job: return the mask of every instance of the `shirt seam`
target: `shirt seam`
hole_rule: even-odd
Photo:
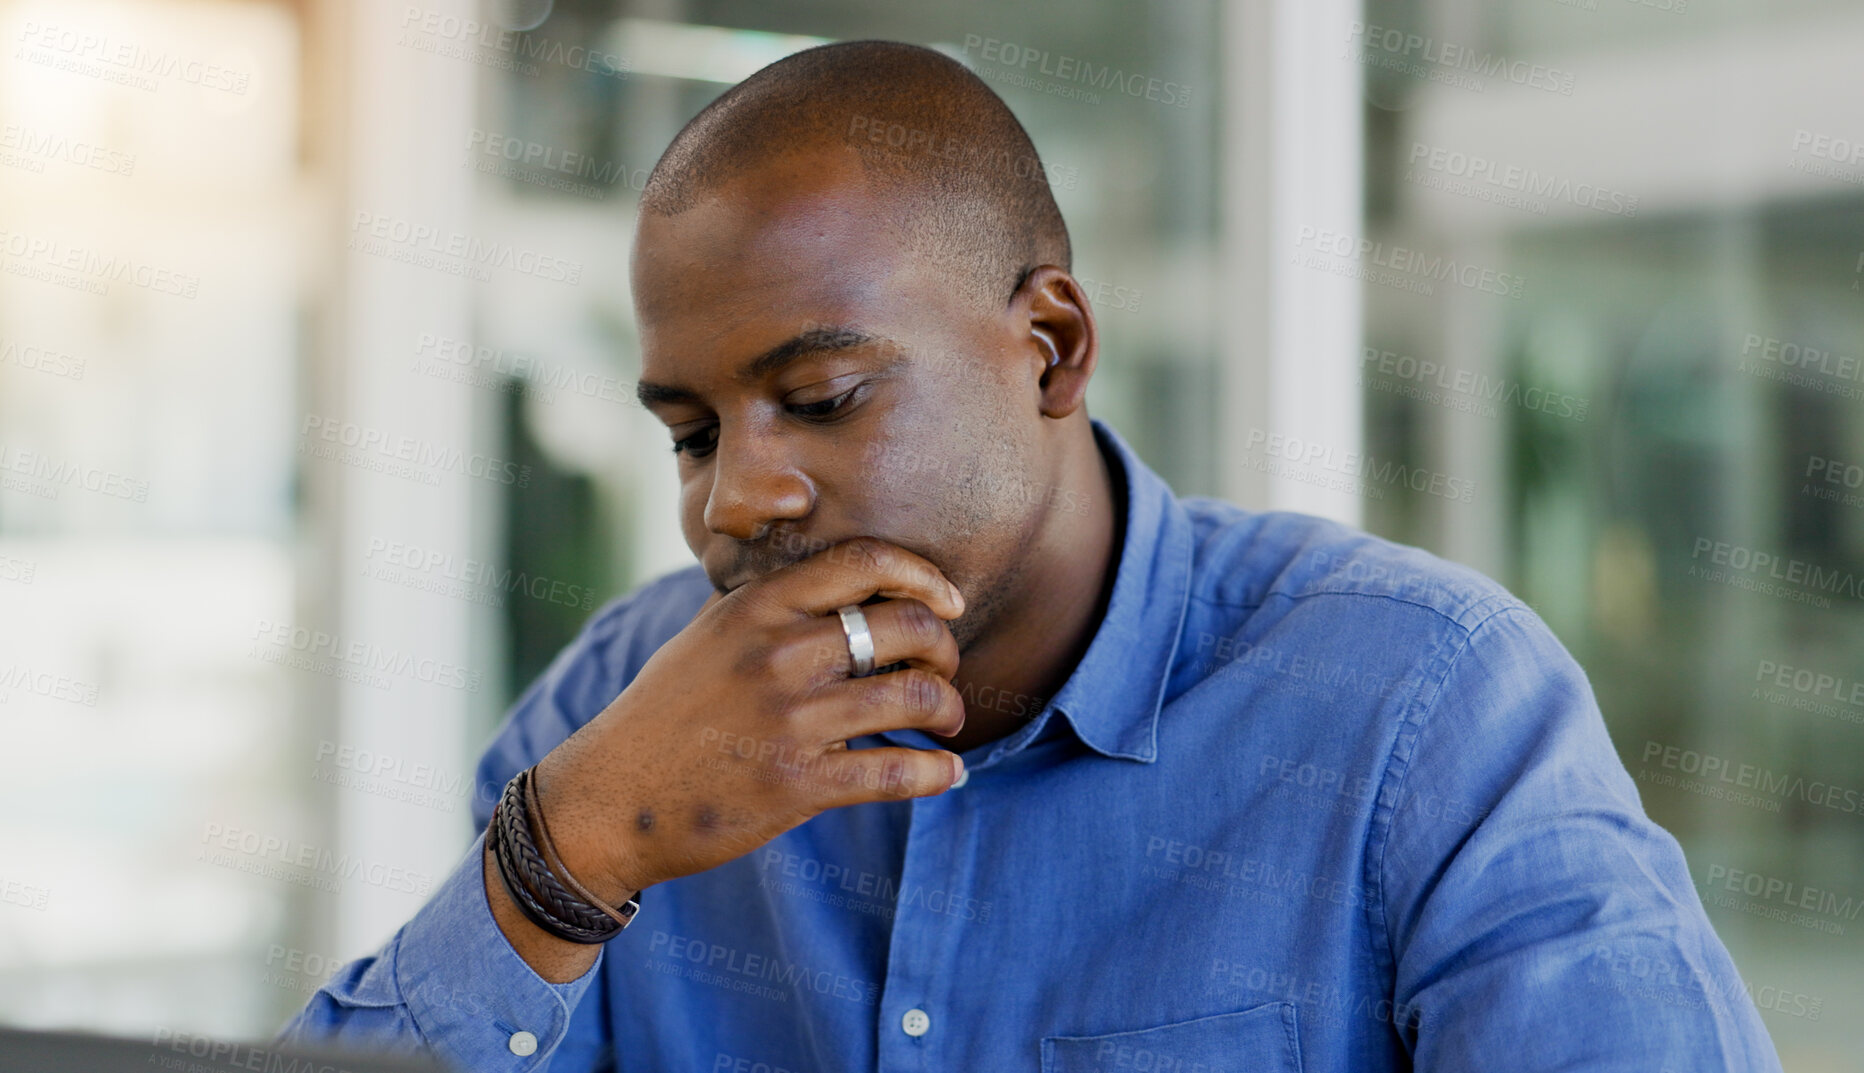
[[[1367,885],[1374,895],[1367,904],[1377,909],[1370,922],[1374,955],[1384,975],[1395,978],[1396,956],[1384,881],[1386,858],[1396,809],[1413,768],[1415,750],[1445,691],[1444,687],[1465,654],[1473,647],[1475,635],[1503,615],[1532,610],[1519,602],[1494,610],[1470,627],[1457,623],[1463,632],[1455,653],[1439,657],[1444,665],[1426,694],[1421,692],[1412,702],[1412,710],[1400,723],[1389,752],[1368,833],[1363,867]],[[1395,794],[1387,796],[1386,787],[1391,786]]]
[[[1260,609],[1270,598],[1280,598],[1293,602],[1319,596],[1346,596],[1387,601],[1427,611],[1471,634],[1496,615],[1513,610],[1532,610],[1509,592],[1500,591],[1487,595],[1463,608],[1454,615],[1437,606],[1397,595],[1344,589],[1321,589],[1294,593],[1279,590],[1269,591],[1258,600],[1233,602],[1194,592],[1187,594],[1191,598],[1212,606],[1232,610]],[[1473,626],[1465,620],[1497,601],[1506,605],[1488,610]]]

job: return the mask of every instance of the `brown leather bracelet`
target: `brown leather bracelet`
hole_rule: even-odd
[[[569,874],[550,843],[534,787],[534,769],[524,769],[509,782],[495,808],[488,835],[504,886],[522,913],[542,930],[571,942],[592,945],[608,941],[625,928],[639,911],[638,893],[618,909],[600,902]],[[533,819],[547,853],[540,853],[533,836]]]
[[[534,767],[527,772],[523,788],[526,810],[533,823],[537,843],[553,875],[578,899],[608,915],[621,929],[629,925],[639,908],[638,899],[632,894],[621,909],[612,908],[580,884],[573,876],[557,854],[537,794],[537,781]]]

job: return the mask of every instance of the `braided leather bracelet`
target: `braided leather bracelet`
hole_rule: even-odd
[[[541,929],[571,942],[590,945],[606,942],[625,928],[639,911],[638,893],[617,910],[600,901],[569,874],[550,840],[535,790],[534,767],[519,772],[507,785],[494,811],[489,834],[503,884],[522,913]],[[533,819],[538,837],[535,843],[532,836]]]

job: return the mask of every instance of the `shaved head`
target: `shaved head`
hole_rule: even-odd
[[[1072,268],[1069,236],[1032,141],[1001,98],[960,63],[930,49],[895,42],[857,41],[820,46],[791,55],[760,70],[713,101],[678,134],[652,171],[641,197],[643,214],[677,216],[726,184],[776,162],[830,152],[853,154],[867,183],[889,205],[892,225],[911,253],[936,264],[969,300],[1000,308],[1034,267],[1046,264]]]
[[[1085,409],[1085,393],[1099,354],[1093,311],[1069,267],[1069,238],[1028,135],[992,91],[958,63],[924,47],[855,41],[802,51],[761,70],[719,97],[680,132],[648,178],[634,235],[630,279],[642,355],[637,397],[666,427],[680,472],[680,529],[722,601],[762,578],[856,536],[892,544],[932,564],[964,597],[963,614],[948,625],[964,662],[954,687],[990,689],[965,698],[979,728],[1011,718],[987,697],[1045,695],[1086,643],[1113,564],[1117,494]]]

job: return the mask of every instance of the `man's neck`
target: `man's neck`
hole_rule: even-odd
[[[1073,450],[1058,485],[1073,496],[1053,497],[1050,502],[1078,504],[1072,511],[1052,508],[1026,560],[1028,567],[990,634],[966,651],[954,682],[965,699],[967,720],[959,735],[942,743],[957,753],[1000,739],[1035,718],[1073,672],[1099,630],[1113,587],[1124,533],[1125,489],[1088,427],[1086,451]]]

